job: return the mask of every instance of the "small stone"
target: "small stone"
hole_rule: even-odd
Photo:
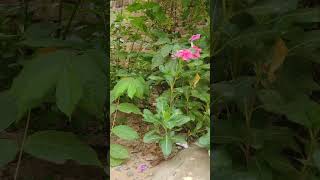
[[[128,177],[130,177],[134,175],[135,174],[131,171],[128,171],[127,174]]]
[[[121,166],[117,166],[119,167],[116,167],[116,171],[121,171]]]
[[[183,180],[193,180],[193,178],[191,177],[183,177]]]
[[[152,161],[157,159],[157,157],[152,155],[150,155],[146,157],[145,160],[148,161]]]

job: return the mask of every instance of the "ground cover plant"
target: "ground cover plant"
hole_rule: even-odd
[[[199,146],[209,149],[210,141],[210,106],[209,83],[210,76],[209,53],[209,17],[207,13],[207,1],[200,0],[194,1],[181,0],[177,1],[164,1],[135,1],[125,8],[114,10],[111,14],[111,72],[110,112],[111,136],[128,141],[141,140],[145,143],[155,143],[161,149],[162,155],[166,160],[170,155],[177,145],[186,147],[189,142],[196,142]],[[111,141],[110,152],[110,160],[111,166],[118,166],[130,158],[130,153],[124,145]],[[138,132],[125,120],[118,118],[120,113],[133,114],[139,116],[140,124],[147,128],[148,132],[142,133]],[[193,15],[188,14],[193,11]]]
[[[0,1],[0,76],[1,80],[0,105],[0,179],[55,179],[61,177],[65,178],[90,179],[101,179],[106,176],[103,170],[106,165],[106,123],[103,111],[103,107],[106,100],[107,90],[107,62],[105,50],[105,39],[108,25],[106,19],[106,1],[90,1],[80,0],[44,1],[31,0],[27,1]],[[87,175],[83,172],[91,168],[95,169],[94,174]],[[34,164],[27,165],[34,160]],[[54,162],[49,166],[47,162]],[[60,164],[61,166],[54,166],[54,164]],[[64,169],[70,169],[69,173]],[[59,167],[60,170],[53,171]]]
[[[319,35],[320,10],[318,1],[288,0],[281,1],[267,0],[219,0],[212,3],[213,13],[211,51],[214,61],[214,81],[212,85],[214,100],[212,105],[214,118],[214,130],[211,139],[214,144],[212,177],[219,180],[240,179],[279,180],[283,179],[302,180],[315,180],[320,178],[319,139],[320,106],[319,101],[319,63],[320,33]]]

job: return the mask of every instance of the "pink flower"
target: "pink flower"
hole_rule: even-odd
[[[141,164],[140,166],[139,164],[138,170],[139,168],[139,172],[141,172],[141,173],[145,171],[148,167],[146,164]]]
[[[193,55],[193,59],[197,59],[200,58],[200,54],[202,50],[202,49],[196,46],[192,46],[193,51],[194,51]]]
[[[173,56],[180,58],[185,61],[188,61],[194,57],[193,52],[191,50],[187,49],[182,49],[184,50],[180,50]]]
[[[185,49],[177,51],[177,53],[171,57],[175,58],[173,59],[178,58],[180,58],[185,61],[189,61],[191,59],[196,59],[200,58],[200,53],[202,50],[202,49],[196,46],[192,46],[192,48],[190,49]]]
[[[200,39],[201,34],[200,36],[200,34],[195,34],[197,35],[193,35],[189,40],[190,41],[194,41]]]

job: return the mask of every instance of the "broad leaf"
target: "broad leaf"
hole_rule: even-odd
[[[125,113],[131,113],[138,114],[142,114],[140,110],[136,105],[129,103],[122,103],[118,105],[118,110]]]
[[[110,154],[111,158],[120,159],[128,159],[129,157],[129,153],[127,149],[123,146],[118,144],[111,144],[110,147]]]
[[[114,134],[122,139],[127,140],[135,140],[139,138],[139,136],[137,132],[135,130],[128,126],[124,125],[118,125],[120,126],[116,126],[111,130]]]
[[[81,141],[72,133],[49,130],[50,131],[43,131],[37,132],[33,134],[28,137],[25,146],[25,151],[30,154],[38,158],[43,159],[54,162],[60,164],[64,163],[68,160],[73,160],[83,165],[92,165],[102,167],[102,165],[98,158],[96,152],[90,147]]]
[[[143,114],[143,119],[146,123],[147,122],[156,124],[160,122],[159,121],[151,111],[147,109],[144,109]]]
[[[116,159],[112,157],[110,157],[110,166],[113,167],[121,165],[124,161],[123,159]]]
[[[162,138],[164,139],[161,139],[159,143],[160,143],[160,146],[164,156],[166,158],[171,154],[172,150],[173,143],[170,138],[169,135],[167,135]]]
[[[5,166],[5,165],[11,161],[13,161],[18,151],[18,147],[17,143],[7,139],[0,139],[0,168]]]
[[[7,93],[1,92],[3,93],[0,93],[0,132],[1,132],[7,128],[14,122],[17,120],[18,120],[18,109],[17,104],[16,104],[14,99]]]
[[[79,78],[75,72],[74,67],[72,64],[74,62],[68,61],[70,62],[67,61],[65,65],[61,68],[63,68],[61,74],[57,83],[56,94],[57,101],[57,105],[62,112],[63,112],[70,117],[72,113],[79,101],[81,97],[82,93],[82,87]]]
[[[157,132],[153,130],[148,132],[144,135],[143,142],[146,143],[150,143],[157,142],[162,138],[156,133]]]

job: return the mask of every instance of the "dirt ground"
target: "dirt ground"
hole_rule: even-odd
[[[149,125],[143,122],[141,116],[135,115],[127,115],[119,112],[119,119],[126,119],[126,124],[135,129],[139,133],[140,137],[138,141],[125,141],[115,137],[111,137],[111,143],[115,143],[123,145],[129,149],[130,154],[130,158],[120,166],[110,168],[111,180],[187,180],[210,180],[210,160],[207,151],[192,144],[189,148],[185,149],[181,147],[174,148],[173,152],[167,160],[164,159],[161,150],[158,145],[154,143],[150,144],[145,144],[142,140],[145,133],[149,131]],[[146,166],[146,170],[141,173],[139,166],[143,165]]]

